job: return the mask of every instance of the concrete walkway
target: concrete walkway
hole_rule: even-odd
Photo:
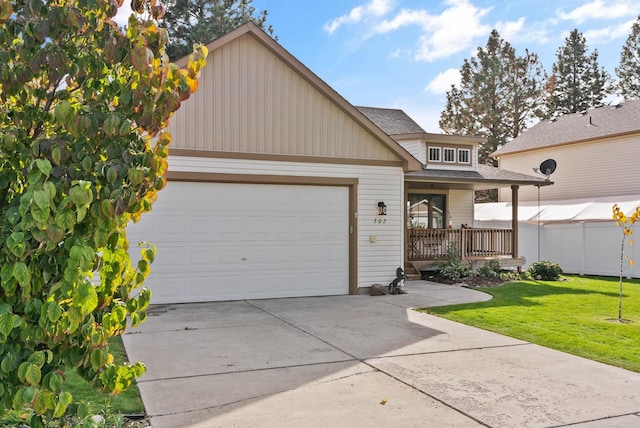
[[[453,286],[417,281],[405,284],[409,294],[394,296],[346,296],[246,301],[161,306],[153,307],[146,323],[123,338],[131,361],[145,361],[149,371],[137,382],[153,427],[550,427],[570,426],[583,428],[640,426],[640,374],[627,371],[414,311],[408,308],[486,300],[491,297],[481,292]]]

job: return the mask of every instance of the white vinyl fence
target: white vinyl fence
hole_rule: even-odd
[[[546,260],[558,263],[565,273],[591,275],[618,276],[620,265],[620,244],[622,236],[622,230],[613,221],[601,222],[561,223],[541,224],[539,229],[537,224],[525,223],[519,223],[519,255],[526,257],[525,270],[532,263],[538,260]],[[625,246],[625,254],[638,263],[632,266],[625,260],[623,273],[625,277],[640,278],[640,227],[633,227],[634,232],[627,240]],[[473,227],[484,228],[510,228],[510,222],[496,221],[475,221]],[[629,246],[629,239],[637,238],[637,244]]]

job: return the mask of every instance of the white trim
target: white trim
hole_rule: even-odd
[[[443,156],[442,158],[444,163],[456,163],[456,156],[457,152],[455,148],[452,148],[447,147],[443,148]],[[451,160],[447,160],[447,152],[453,152],[453,159]]]
[[[442,162],[442,149],[441,147],[433,146],[428,146],[428,162]],[[437,151],[438,154],[437,159],[433,159],[431,155],[432,154],[432,150]]]
[[[458,163],[463,164],[471,164],[471,150],[469,149],[458,148]],[[463,161],[461,156],[461,152],[466,152],[467,154],[467,161]]]

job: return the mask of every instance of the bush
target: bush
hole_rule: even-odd
[[[501,267],[499,259],[492,259],[485,263],[485,264],[478,268],[476,273],[478,276],[490,278],[495,278],[499,277],[501,272]]]
[[[563,272],[559,265],[556,263],[548,261],[539,261],[533,263],[528,270],[532,278],[536,280],[555,281],[559,280],[560,276]]]
[[[455,281],[470,276],[472,273],[471,265],[469,263],[463,262],[461,260],[458,256],[457,248],[456,244],[451,244],[448,249],[444,261],[437,264],[438,274],[448,280]]]

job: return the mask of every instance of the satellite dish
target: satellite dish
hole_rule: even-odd
[[[548,179],[551,174],[556,170],[557,164],[555,160],[553,159],[547,159],[540,164],[539,170],[541,174],[545,175]]]

